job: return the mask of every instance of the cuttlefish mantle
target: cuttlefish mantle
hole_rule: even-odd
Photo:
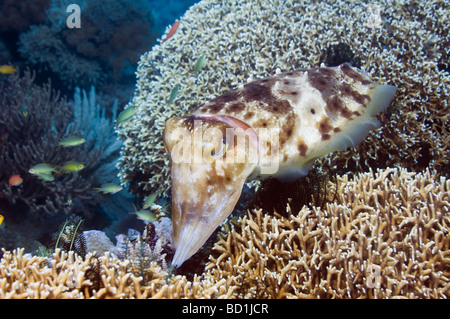
[[[197,252],[211,234],[232,212],[240,196],[244,183],[250,179],[271,176],[292,180],[306,175],[314,160],[329,153],[353,147],[365,139],[371,129],[379,128],[380,124],[375,115],[389,106],[396,93],[396,87],[373,82],[366,74],[348,64],[343,64],[337,67],[325,67],[281,73],[271,77],[250,82],[201,105],[189,116],[169,118],[166,123],[164,139],[171,161],[172,207],[172,220],[176,250],[172,264],[177,267]]]

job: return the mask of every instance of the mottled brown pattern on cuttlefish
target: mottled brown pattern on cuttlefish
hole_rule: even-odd
[[[240,99],[242,95],[239,89],[235,89],[235,90],[230,91],[203,104],[197,108],[196,108],[195,112],[205,113],[216,114],[222,111],[228,106],[229,106],[230,102],[234,103]]]
[[[273,77],[264,82],[261,80],[244,85],[244,89],[242,91],[242,96],[247,103],[257,103],[260,107],[260,109],[270,113],[256,121],[252,121],[251,126],[254,128],[270,128],[277,127],[280,129],[279,142],[280,149],[283,149],[284,144],[292,137],[296,121],[296,115],[293,110],[293,102],[287,98],[279,98],[272,93],[272,87],[278,83],[283,82],[288,82],[288,84],[294,84],[293,81],[287,78]],[[292,93],[294,89],[290,88],[288,95]],[[247,116],[249,120],[252,116]],[[246,115],[244,115],[245,120]]]
[[[245,102],[249,103],[255,101],[259,101],[265,103],[266,107],[263,109],[272,113],[277,116],[288,113],[292,110],[292,106],[289,101],[280,99],[272,94],[271,90],[272,86],[271,84],[269,87],[268,83],[258,83],[252,82],[245,85],[242,92]]]
[[[298,151],[300,156],[304,157],[305,156],[307,151],[308,151],[308,147],[301,137],[300,136],[297,140],[297,145]]]
[[[340,84],[339,89],[341,93],[342,94],[347,96],[351,98],[356,102],[365,107],[367,107],[367,106],[371,99],[370,98],[367,94],[361,94],[349,84],[344,82]]]
[[[273,89],[276,92],[274,93],[279,95],[279,98],[289,101],[294,106],[298,104],[300,99],[301,94],[300,93],[298,89],[297,81],[295,80],[298,78],[289,77],[285,76],[287,77],[280,77],[278,81],[277,80],[278,87]]]
[[[351,119],[352,113],[346,106],[344,102],[342,100],[338,95],[334,95],[326,98],[326,111],[331,114],[340,115],[346,118],[347,119]]]
[[[197,118],[218,126],[223,122],[226,126],[255,129],[249,140],[259,142],[264,141],[261,128],[279,128],[279,157],[281,161],[275,176],[290,175],[297,170],[303,175],[317,156],[346,148],[351,140],[360,141],[362,137],[367,136],[369,129],[379,125],[373,115],[386,108],[395,94],[395,88],[377,85],[361,72],[347,65],[343,65],[339,67],[302,70],[280,73],[272,77],[246,84],[200,106],[193,114],[197,114]],[[250,176],[256,178],[269,173],[261,172],[265,162],[256,163],[248,161],[239,168],[233,164],[221,166],[214,162],[210,169],[199,166],[194,177],[190,167],[184,175],[179,173],[184,167],[172,165],[172,175],[182,181],[176,184],[184,198],[174,196],[172,207],[181,202],[181,211],[186,213],[186,218],[180,223],[174,222],[174,228],[176,251],[173,262],[177,267],[199,249],[209,235],[232,210],[237,201],[245,181]],[[230,144],[224,156],[234,156],[236,141]],[[375,96],[383,102],[379,106],[369,101]],[[195,188],[188,181],[195,178]],[[198,202],[196,207],[190,207],[194,201]],[[195,208],[197,216],[191,214]],[[258,155],[262,155],[261,146]]]
[[[353,86],[356,84],[366,86],[370,85],[372,82],[362,74],[355,71],[347,64],[343,64],[338,68],[332,69],[320,68],[308,71],[308,78],[310,85],[320,91],[326,104],[326,111],[332,114],[340,115],[350,120],[355,116],[359,116],[359,113],[352,112],[346,105],[346,104],[342,99],[342,97],[346,97],[350,98],[363,107],[367,107],[371,99],[367,94],[361,94],[358,89]]]
[[[348,64],[344,63],[339,67],[340,69],[343,73],[344,74],[350,78],[355,82],[357,82],[361,84],[362,85],[370,85],[372,82],[369,78],[363,75],[363,74],[352,69]]]
[[[317,127],[320,133],[322,134],[321,139],[323,140],[327,140],[331,137],[329,133],[333,130],[333,126],[329,123],[330,118],[325,116],[323,116],[320,122],[317,123]]]

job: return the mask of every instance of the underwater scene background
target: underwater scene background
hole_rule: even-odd
[[[426,1],[400,0],[356,1],[234,0],[168,1],[150,0],[0,0],[0,249],[0,298],[446,298],[450,297],[450,116],[449,108],[450,86],[450,2],[442,0]],[[272,178],[247,183],[231,216],[219,227],[197,253],[176,269],[170,265],[175,249],[172,236],[170,166],[163,139],[166,119],[190,114],[197,106],[247,82],[271,76],[280,71],[337,66],[347,62],[365,72],[376,82],[397,86],[397,93],[391,105],[377,116],[382,125],[356,147],[329,154],[315,161],[307,177],[285,183]]]

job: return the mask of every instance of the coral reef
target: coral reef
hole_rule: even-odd
[[[49,7],[51,0],[21,1],[19,2],[15,0],[3,0],[0,6],[0,31],[5,31],[12,32],[10,31],[20,32],[26,30],[30,25],[42,23],[46,17],[45,12],[48,7]]]
[[[97,165],[102,152],[89,150],[85,145],[77,148],[66,148],[58,147],[57,143],[66,135],[73,135],[79,133],[77,129],[69,127],[73,119],[72,105],[64,99],[60,99],[59,94],[53,91],[50,84],[42,86],[34,85],[34,73],[27,70],[22,77],[18,73],[9,77],[1,83],[0,94],[2,109],[0,117],[0,135],[1,189],[0,198],[3,203],[28,207],[35,213],[37,218],[44,215],[54,215],[62,211],[67,215],[72,211],[73,206],[67,205],[68,197],[72,195],[72,201],[77,203],[82,200],[87,202],[92,201],[96,197],[95,193],[86,191],[91,187],[91,181],[80,174],[55,174],[55,182],[47,182],[28,173],[29,169],[34,165],[40,163],[48,163],[58,165],[70,160],[82,159],[86,164],[84,168],[88,170]],[[24,183],[18,187],[12,188],[8,187],[8,178],[13,174],[21,174]]]
[[[117,174],[116,164],[118,152],[121,144],[116,138],[111,119],[106,117],[105,112],[95,101],[95,90],[91,89],[89,96],[84,92],[76,91],[73,104],[68,102],[52,89],[50,83],[42,86],[33,83],[35,74],[27,70],[21,76],[18,72],[8,77],[0,83],[0,102],[2,109],[0,117],[0,208],[5,218],[5,222],[0,232],[0,241],[3,247],[10,249],[20,246],[29,248],[35,245],[33,241],[46,236],[71,214],[83,217],[87,223],[97,218],[94,207],[104,201],[104,197],[92,189],[107,180],[112,181]],[[46,181],[28,172],[32,166],[41,163],[57,165],[74,160],[82,162],[85,168],[76,173],[58,173],[53,175],[54,181]],[[75,147],[61,147],[56,144],[63,138],[71,135],[78,135],[86,137],[86,143]],[[124,211],[124,200],[128,203],[129,197],[124,191],[123,196],[116,196],[113,200],[116,208],[105,207],[111,214],[111,219],[117,219],[118,210]],[[8,180],[14,174],[19,174],[24,182],[16,187],[9,187]],[[117,109],[117,104],[112,111],[114,116]]]
[[[119,259],[108,253],[100,257],[90,253],[84,259],[71,252],[55,251],[51,259],[23,254],[23,250],[4,251],[0,264],[0,298],[450,298],[450,181],[434,172],[415,173],[400,169],[386,169],[371,173],[362,173],[352,178],[347,175],[339,176],[336,183],[329,182],[327,186],[337,192],[336,201],[327,203],[323,208],[305,206],[296,214],[287,205],[288,216],[257,210],[249,211],[246,215],[225,224],[202,277],[195,275],[191,281],[180,275],[171,275],[154,261],[147,263],[147,267],[133,271],[139,263]],[[140,252],[133,251],[136,256],[141,256]]]
[[[108,252],[112,253],[117,255],[117,250],[114,245],[111,241],[106,235],[103,231],[95,230],[83,231],[83,234],[86,244],[86,253],[92,253],[96,252],[97,255],[101,256]]]
[[[136,115],[117,130],[124,143],[119,164],[121,181],[130,183],[130,192],[147,194],[159,190],[168,198],[170,191],[168,160],[162,139],[165,122],[169,117],[185,115],[202,103],[251,79],[261,78],[275,74],[277,67],[283,71],[320,66],[321,62],[330,64],[350,62],[364,70],[377,82],[395,85],[398,89],[393,105],[379,116],[383,126],[370,134],[368,138],[355,149],[332,154],[316,162],[316,167],[326,166],[342,173],[397,166],[420,172],[427,167],[448,174],[450,154],[448,101],[450,96],[448,54],[450,39],[447,26],[449,5],[442,1],[395,1],[379,0],[369,4],[339,0],[328,3],[312,1],[279,1],[257,0],[244,2],[230,1],[220,3],[210,0],[203,0],[189,9],[181,19],[177,32],[166,42],[161,42],[141,57],[137,73],[138,78],[134,97],[130,104],[139,106]],[[202,54],[207,59],[200,73],[195,72],[195,63]],[[172,104],[167,103],[173,88],[178,85],[180,89]]]
[[[67,251],[73,251],[81,257],[85,257],[87,252],[88,246],[87,247],[89,237],[86,236],[82,230],[83,219],[77,216],[75,216],[66,220],[60,227],[59,231],[54,234],[54,245],[53,250],[60,249]]]
[[[82,13],[82,27],[70,29],[66,26],[67,12],[66,14],[67,2],[54,0],[46,13],[47,17],[45,23],[34,25],[28,30],[20,34],[19,51],[24,58],[30,63],[48,68],[52,72],[56,75],[68,86],[77,86],[87,87],[93,84],[98,85],[104,80],[119,80],[122,72],[129,66],[136,65],[139,55],[152,45],[151,28],[153,23],[150,7],[146,1],[140,0],[131,2],[123,0],[89,1],[81,1],[80,5]]]
[[[448,234],[450,230],[450,180],[428,171],[418,174],[396,169],[387,169],[376,172],[360,174],[351,180],[345,175],[338,178],[339,184],[328,183],[330,188],[342,185],[337,191],[336,201],[328,204],[323,208],[305,206],[297,214],[291,213],[288,204],[289,217],[283,217],[276,213],[273,217],[260,210],[255,210],[224,227],[225,235],[221,237],[215,247],[218,254],[209,261],[207,274],[219,278],[229,278],[227,283],[234,288],[234,296],[240,298],[391,298],[395,297],[418,298],[450,298],[450,242]]]
[[[36,66],[41,66],[42,69],[48,69],[60,79],[69,87],[73,87],[77,85],[84,87],[91,85],[98,84],[105,78],[99,61],[75,54],[59,35],[60,31],[44,24],[39,25],[34,25],[26,32],[20,33],[19,51],[22,57],[26,59],[29,64]]]
[[[17,249],[12,252],[3,251],[3,257],[0,262],[0,299],[77,299],[92,298],[96,299],[143,298],[198,298],[231,297],[230,291],[224,285],[225,279],[216,282],[211,279],[201,279],[197,277],[191,282],[182,276],[174,276],[166,283],[167,272],[163,270],[153,262],[149,267],[145,269],[147,281],[143,283],[143,278],[129,272],[129,260],[121,261],[108,253],[98,258],[89,253],[84,260],[72,252],[67,253],[57,250],[53,255],[51,261],[46,258],[23,254],[23,249]]]

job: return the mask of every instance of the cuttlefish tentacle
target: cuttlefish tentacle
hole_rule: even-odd
[[[294,179],[305,175],[315,159],[335,151],[353,147],[365,139],[371,130],[381,125],[374,116],[389,106],[395,95],[395,86],[377,84],[361,71],[346,64],[336,67],[325,67],[281,73],[271,77],[251,82],[201,105],[189,116],[171,118],[166,123],[164,138],[171,160],[172,204],[172,219],[176,250],[172,264],[177,267],[197,252],[211,234],[232,212],[240,196],[244,184],[248,179],[274,176],[283,179]]]

